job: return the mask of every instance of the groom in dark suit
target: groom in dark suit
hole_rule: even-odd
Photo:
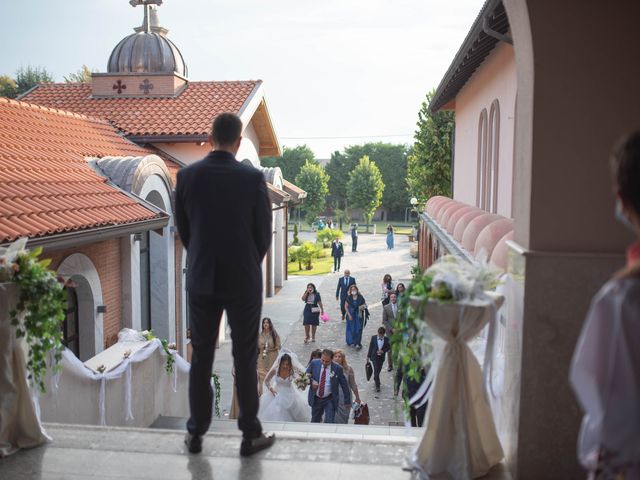
[[[238,162],[235,157],[241,143],[242,121],[233,113],[222,113],[214,120],[209,140],[215,149],[203,159],[178,171],[175,198],[176,220],[182,242],[188,253],[187,285],[193,350],[189,381],[189,399],[191,415],[187,423],[186,445],[191,453],[200,453],[202,446],[202,437],[207,431],[211,422],[213,398],[211,383],[212,366],[222,313],[226,309],[231,331],[239,410],[238,425],[243,434],[240,455],[250,455],[273,444],[275,437],[264,435],[257,416],[259,404],[258,400],[256,367],[258,334],[262,301],[262,278],[261,263],[270,245],[272,234],[271,224],[272,212],[263,175],[259,170]]]
[[[334,423],[334,415],[338,407],[339,397],[339,388],[342,388],[345,400],[345,405],[351,406],[351,395],[349,385],[341,366],[332,362],[333,356],[333,351],[328,349],[324,349],[320,359],[313,360],[308,366],[307,371],[311,378],[312,383],[308,395],[308,402],[312,409],[311,423],[321,423],[324,415],[324,423]]]
[[[355,278],[350,276],[350,272],[347,268],[344,272],[344,276],[339,279],[337,284],[336,295],[336,300],[339,301],[343,322],[345,319],[346,311],[344,306],[349,290],[350,286],[356,284]]]

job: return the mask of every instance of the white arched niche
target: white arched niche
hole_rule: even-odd
[[[104,342],[103,314],[97,312],[97,307],[104,305],[101,284],[98,272],[90,258],[81,253],[74,253],[65,258],[58,268],[57,273],[66,280],[70,280],[75,283],[78,300],[79,332],[79,359],[84,362],[103,350]]]
[[[146,178],[139,192],[134,192],[140,197],[171,215],[169,222],[163,229],[161,234],[154,231],[149,231],[150,265],[150,307],[151,327],[159,338],[166,339],[173,343],[176,339],[175,282],[175,240],[173,232],[174,221],[169,187],[163,178],[154,173]],[[137,259],[132,258],[132,266],[136,265],[138,269],[137,275],[132,274],[132,280],[140,282],[140,252],[139,247],[132,250],[132,257],[137,251]],[[137,288],[132,289],[140,294],[140,283]],[[140,299],[137,304],[142,304]]]

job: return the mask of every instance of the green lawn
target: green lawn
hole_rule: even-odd
[[[320,275],[330,273],[333,266],[333,258],[329,254],[331,249],[324,249],[323,254],[323,258],[318,258],[313,260],[312,263],[313,268],[310,270],[306,270],[304,264],[302,270],[298,270],[298,262],[288,262],[288,275]]]
[[[411,232],[411,226],[400,226],[396,227],[395,225],[402,224],[404,225],[404,222],[387,222],[377,221],[373,222],[376,226],[376,230],[378,234],[386,234],[386,228],[389,223],[394,226],[394,233],[400,235],[409,235]],[[311,228],[309,224],[303,221],[302,220],[301,227],[301,231],[311,231]],[[359,233],[366,233],[366,228],[362,226],[362,222],[356,222],[359,223]],[[348,236],[349,232],[349,224],[343,224],[343,230]],[[295,221],[289,222],[289,231],[293,231],[293,224]],[[370,228],[370,233],[372,230]]]

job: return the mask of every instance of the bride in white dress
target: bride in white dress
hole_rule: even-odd
[[[301,390],[295,385],[294,380],[298,375],[306,371],[295,355],[287,350],[282,350],[271,369],[267,374],[264,381],[265,387],[260,400],[259,417],[261,421],[309,422],[311,417],[311,410],[308,404],[306,390]]]

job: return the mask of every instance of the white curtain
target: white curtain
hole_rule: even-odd
[[[20,449],[33,447],[50,440],[39,421],[31,392],[27,382],[26,358],[24,338],[17,340],[15,329],[11,324],[8,312],[15,307],[19,290],[15,284],[5,283],[0,285],[0,458],[14,453]]]

